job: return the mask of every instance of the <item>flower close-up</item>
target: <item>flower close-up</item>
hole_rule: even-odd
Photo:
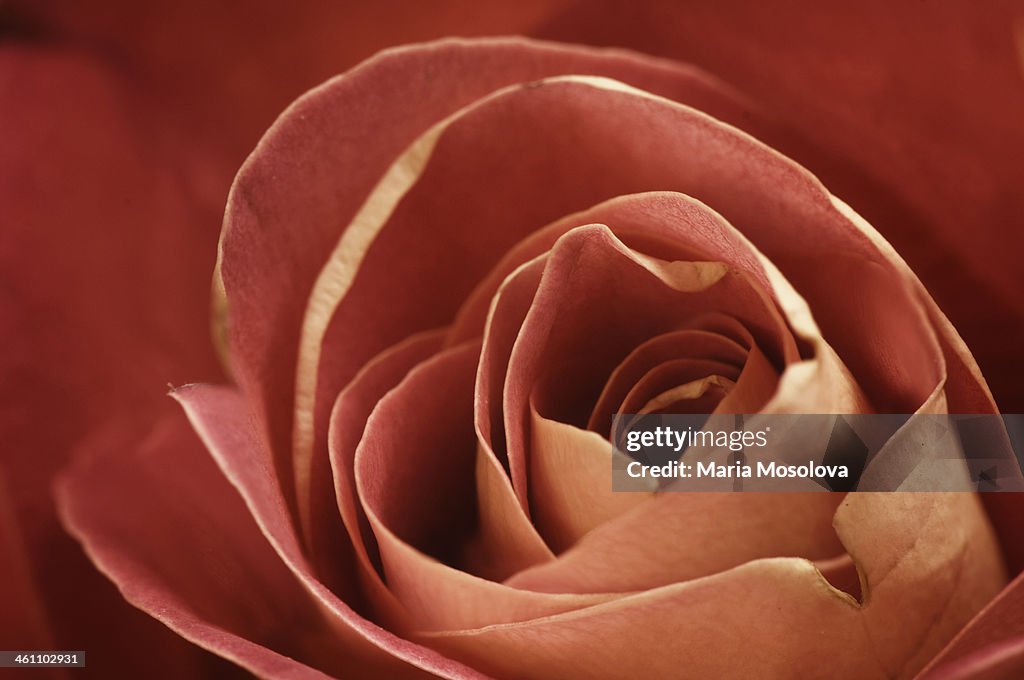
[[[231,7],[119,6],[92,15],[66,2],[0,4],[0,198],[3,214],[0,308],[7,338],[0,503],[0,646],[17,664],[66,665],[66,677],[457,678],[1024,678],[1024,496],[993,470],[1019,469],[1024,376],[1024,268],[1024,7],[1019,3],[810,3],[536,2],[477,7],[455,0],[439,3],[310,3],[291,10],[258,2],[241,17]],[[880,442],[855,470],[862,480],[903,479],[882,491],[863,482],[689,492],[646,482],[626,491],[613,484],[620,413],[665,418],[687,414],[752,420],[834,414],[989,418],[1001,435],[984,439],[965,491],[924,470],[951,435],[905,426]]]

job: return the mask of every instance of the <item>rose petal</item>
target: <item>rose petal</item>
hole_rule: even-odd
[[[770,283],[748,241],[718,215],[694,199],[681,193],[662,191],[646,191],[642,193],[620,195],[561,218],[531,233],[509,250],[477,286],[459,310],[449,343],[457,342],[474,333],[487,314],[491,299],[502,282],[521,264],[550,250],[558,239],[573,228],[590,224],[603,224],[611,227],[618,237],[632,247],[663,259],[720,261],[747,272],[769,288]],[[726,321],[729,330],[735,328]]]
[[[502,407],[504,415],[510,473],[515,489],[523,497],[526,493],[527,448],[529,427],[527,401],[532,398],[540,415],[565,422],[584,424],[605,381],[620,360],[645,339],[683,326],[691,316],[711,310],[727,309],[762,338],[778,334],[785,325],[771,301],[751,280],[719,263],[666,262],[632,252],[605,227],[592,226],[575,229],[559,239],[548,261],[529,312],[524,320],[510,357]],[[531,498],[531,504],[544,501],[542,497]],[[601,342],[585,341],[600,336]]]
[[[488,234],[515,232],[517,225],[541,223],[612,194],[665,185],[682,188],[711,204],[747,233],[808,298],[825,335],[837,344],[837,350],[883,409],[916,408],[941,378],[942,358],[907,271],[893,269],[894,263],[806,172],[755,141],[692,110],[607,80],[579,77],[547,79],[542,87],[508,89],[486,98],[434,129],[397,161],[392,178],[384,180],[368,202],[366,230],[378,229],[386,205],[387,225],[380,234],[397,238],[415,223],[421,229],[427,220],[437,221],[439,230],[450,224],[488,224]],[[848,314],[838,312],[831,300],[843,294],[839,280],[824,276],[821,264],[842,248],[844,272],[861,277],[865,290],[886,292],[870,305],[852,305]],[[500,178],[503,188],[516,194],[545,197],[509,214],[495,209],[496,203],[466,189],[481,177]],[[865,331],[884,325],[893,329],[884,342],[863,336]],[[648,133],[642,136],[617,134],[624,125],[641,125]],[[879,367],[897,362],[906,369],[897,373]],[[802,238],[808,224],[816,227],[815,239]],[[652,137],[659,140],[656,151],[649,148]],[[410,188],[409,172],[420,177]],[[678,160],[700,158],[693,166]],[[427,153],[432,161],[422,168]],[[420,266],[430,259],[416,258]]]
[[[635,384],[616,411],[620,413],[647,413],[664,408],[678,400],[697,398],[712,384],[704,381],[714,379],[719,387],[732,388],[742,369],[715,361],[682,359],[663,363],[652,369]]]
[[[1024,278],[1016,257],[1024,244],[1020,215],[1024,214],[1024,169],[1017,160],[1024,151],[1024,130],[1019,124],[1024,105],[1017,31],[1023,14],[1017,3],[952,2],[926,12],[911,4],[893,5],[883,0],[841,3],[823,13],[814,1],[748,7],[745,3],[713,4],[663,0],[579,2],[540,33],[545,37],[592,44],[624,46],[697,64],[736,86],[770,110],[773,116],[811,144],[795,145],[784,135],[770,142],[806,166],[881,231],[911,263],[977,355],[1006,412],[1024,411],[1024,384],[1017,338],[1024,336],[1024,303],[1019,294]]]
[[[367,419],[380,399],[401,381],[412,368],[432,355],[440,348],[444,331],[429,331],[410,338],[377,356],[364,367],[338,396],[332,415],[329,440],[329,460],[315,459],[311,474],[312,489],[317,489],[322,482],[318,477],[325,472],[333,475],[337,506],[345,529],[350,543],[355,554],[360,582],[368,592],[369,604],[377,608],[380,615],[394,617],[397,604],[384,584],[378,571],[380,560],[372,530],[361,507],[356,486],[354,465],[357,447],[364,433]],[[337,515],[314,505],[312,511],[313,529],[323,525],[322,541],[340,540],[327,532],[328,525],[337,524]]]
[[[490,580],[501,581],[518,571],[553,559],[553,553],[530,520],[514,491],[506,472],[492,451],[486,449],[482,444],[478,444],[476,460],[477,508],[479,515],[480,531],[467,545],[463,559],[467,570]]]
[[[317,606],[269,546],[246,507],[214,465],[181,415],[170,413],[137,449],[101,450],[75,464],[62,480],[59,497],[65,521],[102,571],[118,584],[127,600],[164,623],[180,636],[257,674],[299,678],[325,678],[327,673],[388,661],[383,653],[371,654],[372,648],[350,649],[348,660],[336,651],[339,641]],[[282,630],[303,630],[302,636],[282,635]]]
[[[438,554],[456,563],[462,537],[475,531],[472,500],[475,451],[471,420],[473,372],[479,355],[479,343],[473,341],[438,354],[417,367],[375,407],[356,453],[355,472],[361,500],[377,539],[387,585],[408,610],[408,618],[392,623],[406,629],[444,629],[490,625],[568,611],[611,599],[609,595],[553,595],[515,589],[474,576],[437,559]]]
[[[656,495],[651,501],[596,528],[552,562],[525,570],[506,581],[511,586],[546,592],[616,592],[639,591],[711,575],[761,557],[798,556],[816,560],[833,557],[842,550],[831,524],[833,515],[842,498],[837,494],[748,494],[674,492]],[[610,479],[611,464],[606,465]],[[636,494],[619,492],[626,497]]]
[[[921,667],[1001,586],[1004,578],[991,531],[975,497],[968,494],[858,494],[849,496],[837,516],[837,526],[865,581],[865,605],[831,588],[810,562],[794,559],[759,560],[713,576],[649,591],[577,612],[521,623],[431,635],[431,644],[494,675],[514,673],[522,677],[583,675],[596,678],[678,675],[681,668],[691,677],[724,677],[739,674],[767,678],[791,678],[794,668],[805,668],[812,677],[908,677]],[[586,649],[588,654],[565,656],[565,648]],[[826,665],[808,666],[809,659],[827,659]]]
[[[760,254],[747,239],[711,210],[689,197],[672,192],[650,192],[619,197],[557,221],[525,239],[512,250],[477,288],[459,312],[449,342],[473,331],[482,312],[484,302],[504,277],[521,261],[551,247],[560,236],[578,224],[592,222],[614,224],[617,234],[629,241],[644,238],[659,244],[657,250],[662,257],[678,257],[690,250],[733,265],[762,281],[778,300],[801,337],[814,348],[816,360],[791,366],[771,408],[783,412],[865,412],[871,407],[846,368],[823,339],[805,303],[773,265]],[[695,320],[714,330],[741,338],[750,333],[719,313],[710,313]],[[984,393],[983,382],[978,374],[969,378],[959,371],[954,386],[963,401]],[[961,349],[948,354],[956,363],[953,369],[962,366]],[[862,227],[870,237],[873,233],[856,215],[848,214],[849,218]],[[782,343],[790,360],[797,358],[796,348]],[[891,248],[881,240],[877,245],[887,254]],[[983,399],[973,405],[984,407]]]
[[[993,680],[1019,677],[1024,666],[1024,576],[1019,576],[972,620],[928,666],[918,677],[922,680],[951,680],[955,678],[970,678],[974,680]]]
[[[755,344],[750,350],[742,372],[734,388],[718,404],[715,413],[733,413],[746,414],[759,412],[775,393],[779,382],[779,375],[774,367]]]
[[[551,547],[559,553],[575,544],[585,533],[653,498],[653,493],[618,493],[612,491],[612,454],[610,442],[599,434],[540,416],[532,404],[529,411],[532,455],[529,460],[531,506],[536,525]]]
[[[477,443],[477,472],[479,507],[482,513],[482,525],[510,536],[524,549],[519,556],[505,562],[511,571],[551,559],[553,555],[529,518],[527,498],[516,491],[507,472],[509,464],[504,434],[503,395],[508,364],[519,327],[529,310],[546,263],[545,255],[523,265],[505,280],[497,291],[487,318],[474,387],[473,419]],[[516,507],[511,507],[507,499],[511,496],[515,501]]]
[[[606,435],[610,432],[611,417],[629,390],[652,365],[656,365],[672,357],[690,356],[733,363],[741,367],[746,360],[747,349],[727,336],[703,330],[686,329],[657,336],[639,345],[615,368],[605,385],[587,424],[588,429],[594,430]],[[747,334],[749,344],[749,332],[742,331]]]
[[[200,385],[180,388],[172,394],[183,405],[190,420],[223,473],[239,492],[265,538],[274,549],[275,554],[265,559],[283,562],[304,590],[304,596],[318,606],[328,618],[335,636],[331,644],[350,653],[383,660],[394,667],[396,672],[408,670],[407,665],[457,677],[472,672],[426,649],[400,638],[360,616],[316,577],[301,550],[299,537],[293,524],[263,431],[251,415],[251,406],[240,393],[231,388]]]
[[[474,281],[510,240],[495,239],[496,230],[478,230],[476,247],[492,254],[485,258],[466,257],[471,250],[452,249],[444,228],[434,232],[431,244],[446,244],[450,257],[459,255],[454,267],[440,254],[425,253],[421,229],[413,230],[421,257],[410,258],[406,233],[366,252],[373,235],[362,228],[349,230],[330,269],[324,272],[308,306],[300,360],[299,390],[295,391],[295,363],[285,358],[297,355],[303,308],[295,303],[309,297],[325,257],[337,240],[340,227],[355,217],[370,190],[402,149],[436,121],[500,87],[560,73],[590,72],[619,77],[665,95],[684,97],[727,118],[740,118],[746,111],[733,97],[694,70],[633,55],[504,39],[470,43],[454,40],[386,52],[296,101],[269,132],[239,174],[228,202],[218,277],[230,302],[227,312],[235,375],[246,391],[257,395],[268,419],[279,472],[285,483],[291,482],[293,462],[285,454],[292,427],[291,394],[296,393],[296,467],[303,489],[314,442],[313,403],[318,400],[315,436],[323,441],[334,396],[366,360],[413,332],[443,325]],[[346,350],[326,356],[322,378],[317,386],[320,349],[329,321],[341,337],[325,341],[331,346],[344,345]],[[398,275],[397,268],[415,265],[435,261],[430,287],[414,285],[411,271]],[[409,283],[387,311],[377,303],[391,280]],[[379,256],[389,263],[383,269],[396,275],[382,280],[373,274]],[[352,301],[339,311],[333,310],[349,285],[355,286]],[[350,337],[348,318],[359,318],[360,333]],[[374,293],[366,299],[361,292],[367,285]],[[412,97],[418,105],[410,109],[405,103]],[[356,270],[372,272],[353,279]]]
[[[471,420],[473,371],[479,354],[479,342],[471,342],[447,352],[431,356],[415,367],[373,407],[355,454],[354,475],[360,500],[374,527],[384,526],[398,538],[423,551],[432,551],[435,558],[456,562],[459,545],[476,529],[474,507],[475,444]]]

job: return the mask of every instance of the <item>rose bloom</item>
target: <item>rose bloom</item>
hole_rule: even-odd
[[[6,207],[3,315],[9,334],[0,528],[4,552],[0,639],[5,649],[84,649],[96,677],[347,677],[1014,678],[1024,676],[1021,500],[1017,494],[686,494],[612,493],[609,434],[612,413],[996,413],[1021,406],[1019,265],[1024,85],[1014,47],[1018,5],[945,3],[921,17],[879,2],[808,11],[809,5],[704,7],[654,2],[522,5],[468,22],[469,5],[271,8],[256,3],[248,20],[227,9],[124,8],[99,18],[69,5],[13,6],[2,60],[5,144],[0,185]],[[441,39],[446,34],[511,32],[544,38]],[[255,140],[290,98],[336,71],[346,71],[300,96]],[[205,287],[214,269],[212,343],[209,339]],[[212,224],[226,202],[218,246]]]

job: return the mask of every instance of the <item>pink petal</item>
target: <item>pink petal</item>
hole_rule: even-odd
[[[601,435],[541,416],[531,404],[529,411],[531,437],[529,467],[531,506],[535,523],[553,550],[561,552],[572,546],[587,532],[651,499],[652,493],[618,493],[612,491],[612,454],[610,442]]]
[[[547,263],[530,310],[521,326],[509,361],[503,406],[511,478],[518,491],[525,494],[529,421],[527,402],[532,399],[541,415],[566,422],[584,424],[607,378],[622,359],[645,339],[685,326],[693,316],[710,311],[727,309],[762,338],[789,334],[780,315],[766,295],[744,276],[718,263],[664,262],[631,251],[605,227],[592,226],[575,229],[559,239]],[[531,496],[531,504],[544,502],[543,495]]]
[[[1017,160],[1024,151],[1024,129],[1019,124],[1024,105],[1019,52],[1021,11],[1018,3],[949,2],[928,12],[913,4],[895,6],[882,0],[837,3],[825,13],[816,2],[800,0],[780,6],[643,0],[604,0],[576,4],[540,33],[545,37],[592,44],[618,45],[699,65],[740,89],[789,129],[789,134],[766,140],[817,174],[833,192],[866,217],[903,254],[967,340],[1007,413],[1024,409],[1024,385],[1017,339],[1024,336],[1024,303],[1019,294],[1024,278],[1015,256],[1024,246],[1020,215],[1024,214],[1024,169]]]
[[[929,665],[918,677],[922,680],[948,680],[956,679],[989,680],[1018,678],[1024,670],[1024,576],[1019,576],[1008,586],[971,621]]]
[[[676,397],[683,398],[682,394],[672,391],[686,387],[683,391],[690,398],[698,397],[701,388],[706,389],[709,385],[700,381],[711,377],[719,379],[719,386],[728,385],[731,390],[742,369],[716,361],[685,359],[679,359],[662,363],[642,376],[632,388],[615,412],[622,413],[649,413],[660,408],[651,402],[658,401],[664,409],[671,404]]]
[[[488,224],[487,234],[515,233],[524,224],[539,224],[616,194],[665,185],[697,196],[741,228],[807,298],[825,335],[882,410],[917,407],[940,380],[942,369],[940,350],[918,296],[919,290],[908,271],[868,227],[857,221],[802,169],[736,131],[683,107],[601,80],[571,77],[550,79],[541,87],[504,90],[466,109],[423,138],[398,161],[392,179],[385,179],[369,200],[375,212],[391,205],[395,212],[371,216],[361,229],[382,229],[379,241],[391,233],[396,245],[370,251],[394,265],[400,235],[415,228],[437,230],[438,243],[450,244],[461,240],[443,230],[455,225]],[[844,296],[837,278],[823,275],[833,261],[840,270],[859,277],[866,291],[886,291],[869,304],[833,305],[835,298]],[[538,197],[510,213],[495,206],[504,204],[472,189],[482,176],[497,181],[510,195]],[[885,338],[865,337],[868,328],[891,328]],[[619,135],[623,127],[642,127],[646,135]],[[895,361],[906,368],[897,374],[884,368]],[[415,265],[444,261],[424,254]],[[419,174],[411,187],[406,170]],[[803,238],[813,224],[816,238]],[[346,301],[359,298],[354,287]],[[507,247],[503,242],[493,242],[491,248]],[[424,153],[431,161],[421,170]],[[649,140],[658,139],[655,154]],[[699,157],[700,163],[678,162]],[[370,258],[362,266],[373,270]],[[467,261],[482,259],[479,252]]]
[[[481,526],[490,530],[490,537],[481,532],[481,544],[491,543],[493,548],[504,542],[496,536],[516,537],[510,542],[521,548],[514,557],[508,554],[513,551],[501,549],[506,567],[495,578],[502,578],[517,570],[552,559],[553,555],[529,517],[529,506],[521,488],[516,490],[507,472],[508,460],[504,431],[503,394],[510,355],[520,326],[529,310],[547,258],[539,257],[523,266],[503,282],[493,301],[492,311],[487,318],[476,375],[473,414],[477,445],[477,476]],[[452,329],[449,342],[469,329],[457,320]]]
[[[433,645],[494,675],[515,673],[519,677],[579,676],[609,678],[628,676],[669,677],[683,669],[693,677],[730,677],[789,678],[799,668],[809,677],[907,678],[925,664],[960,627],[1000,589],[1004,576],[995,549],[994,538],[975,497],[967,494],[862,494],[848,496],[836,522],[847,548],[860,567],[865,583],[864,605],[833,589],[809,562],[790,558],[758,560],[716,575],[645,592],[576,612],[521,623],[430,635]]]
[[[767,557],[799,556],[814,560],[830,558],[842,551],[832,526],[834,511],[843,498],[837,494],[750,494],[681,492],[656,495],[651,501],[592,530],[553,562],[523,571],[506,581],[510,586],[546,592],[618,592],[639,591],[716,574],[755,559]],[[645,494],[618,493],[626,497]]]
[[[311,491],[319,491],[320,476],[326,473],[333,475],[336,501],[348,539],[355,554],[360,582],[369,594],[370,604],[380,609],[382,615],[395,616],[394,610],[396,605],[378,573],[379,555],[373,534],[359,500],[354,472],[356,451],[366,427],[367,419],[381,398],[397,385],[411,369],[434,354],[440,347],[444,332],[434,331],[414,336],[377,356],[364,367],[339,395],[332,414],[329,443],[329,461],[317,456],[314,462]],[[328,533],[330,524],[337,525],[338,516],[325,508],[312,506],[313,529],[320,527],[324,541],[339,540]]]
[[[525,492],[525,469],[520,458],[513,467],[510,462],[505,435],[504,395],[510,359],[522,325],[531,308],[549,256],[544,255],[524,264],[503,282],[494,299],[484,333],[475,387],[474,420],[478,437],[485,454],[494,456],[512,473],[508,475],[521,506],[528,511],[528,504]]]
[[[326,587],[313,571],[303,553],[262,429],[252,415],[251,406],[240,393],[231,388],[197,385],[178,389],[172,395],[185,406],[186,413],[222,472],[243,497],[247,510],[254,518],[265,539],[275,551],[264,559],[283,563],[302,587],[305,599],[311,601],[327,615],[335,635],[332,644],[350,653],[386,661],[399,670],[410,664],[428,671],[457,676],[472,672],[428,650],[400,638],[362,617],[345,601]],[[356,585],[347,579],[348,587]]]
[[[749,352],[746,364],[735,386],[717,405],[715,413],[735,413],[746,414],[759,412],[776,392],[779,380],[779,375],[774,367],[755,344]]]
[[[518,571],[552,560],[553,553],[520,503],[505,470],[493,452],[483,445],[478,443],[476,457],[477,509],[479,516],[480,531],[466,546],[464,560],[466,569],[470,572],[500,582]]]
[[[724,397],[734,389],[736,382],[716,374],[692,380],[667,389],[639,404],[637,408],[628,410],[640,414],[665,413],[684,413],[701,414],[714,412]]]
[[[728,118],[741,116],[745,110],[713,83],[695,71],[627,54],[554,46],[507,39],[469,43],[455,40],[387,52],[317,89],[294,103],[265,137],[238,176],[227,207],[220,273],[229,303],[227,321],[236,376],[245,390],[259,396],[262,411],[266,412],[281,478],[291,487],[292,463],[284,453],[291,431],[291,397],[295,383],[294,367],[304,306],[327,254],[392,160],[430,125],[497,88],[560,73],[589,72],[617,77],[667,95],[687,98]],[[522,230],[504,230],[497,225],[468,234],[471,245],[454,250],[446,227],[420,226],[412,230],[392,229],[368,253],[346,304],[329,316],[337,338],[327,337],[326,344],[346,348],[327,357],[314,395],[308,376],[301,379],[298,429],[303,440],[296,455],[303,485],[313,446],[313,399],[317,399],[315,438],[324,442],[332,399],[365,361],[412,332],[444,324],[473,284],[504,249],[523,235]],[[319,313],[306,333],[315,352],[299,361],[315,374],[328,319]],[[397,281],[407,282],[387,310],[377,303]],[[348,262],[362,258],[361,248],[344,244]],[[311,303],[311,309],[331,311],[338,299]],[[416,283],[421,273],[430,276],[429,287]],[[358,319],[359,333],[350,336],[351,319]],[[421,238],[425,228],[433,235],[427,243]],[[404,104],[412,98],[418,103],[412,109]],[[416,273],[432,261],[433,269]]]
[[[611,415],[616,412],[631,387],[652,367],[674,357],[689,356],[728,362],[741,366],[746,361],[747,349],[727,336],[704,330],[685,329],[657,336],[639,345],[615,368],[605,385],[588,422],[588,428],[607,435],[610,431]],[[749,341],[749,332],[743,331],[747,336]]]
[[[474,371],[479,353],[479,343],[471,342],[440,353],[411,371],[374,409],[356,454],[355,472],[361,500],[377,539],[386,582],[408,611],[408,618],[392,623],[405,629],[439,630],[490,625],[555,614],[609,600],[611,595],[554,595],[511,588],[458,570],[458,549],[464,538],[476,531],[473,494],[475,450],[471,416]]]
[[[558,239],[573,228],[590,224],[603,224],[611,227],[618,237],[631,246],[665,259],[722,261],[747,272],[769,288],[770,284],[748,242],[731,226],[705,206],[683,194],[661,191],[646,191],[642,193],[617,196],[586,209],[564,216],[529,234],[510,249],[481,281],[460,308],[450,342],[457,342],[475,333],[486,317],[491,299],[505,279],[520,265],[550,250]]]
[[[125,598],[189,641],[226,658],[259,675],[295,678],[328,678],[316,668],[335,672],[345,667],[387,662],[385,654],[351,650],[362,656],[347,659],[334,650],[339,641],[318,608],[267,543],[247,508],[207,455],[184,419],[172,411],[137,448],[99,449],[86,460],[79,460],[64,477],[59,490],[63,518],[100,569],[120,587]],[[303,636],[283,635],[282,630],[304,630]]]

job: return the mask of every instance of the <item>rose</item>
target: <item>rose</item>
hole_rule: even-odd
[[[20,481],[20,480],[19,479],[19,481]]]
[[[268,17],[268,8],[250,4],[244,23],[213,5],[194,8],[147,6],[152,21],[127,7],[86,15],[61,4],[7,4],[3,18],[5,49],[4,129],[15,130],[4,151],[5,259],[4,314],[14,329],[3,370],[7,396],[4,468],[12,509],[28,551],[30,573],[14,571],[5,581],[5,640],[22,639],[39,593],[56,643],[91,649],[90,667],[117,657],[118,671],[154,673],[154,663],[189,662],[188,650],[140,616],[123,623],[126,608],[59,535],[44,493],[49,474],[96,423],[107,418],[122,441],[109,452],[136,449],[130,430],[149,428],[155,386],[178,376],[215,375],[206,367],[201,285],[213,245],[197,226],[215,219],[218,175],[223,186],[255,134],[288,98],[374,44],[466,30],[449,11],[400,25],[352,18],[347,8],[307,5]],[[705,9],[646,2],[616,8],[612,2],[588,4],[534,33],[621,44],[701,63],[754,95],[827,150],[865,171],[859,181],[843,183],[829,172],[830,163],[793,152],[896,242],[972,344],[1004,406],[1014,410],[1014,317],[999,290],[1013,290],[1014,196],[1020,79],[1009,31],[1015,24],[1010,6],[948,5],[922,16],[911,6],[876,8],[864,3],[830,6],[827,16],[792,5]],[[1013,556],[1015,524],[1007,496],[989,496],[990,516],[1003,529],[1003,549]],[[21,550],[19,537],[5,520],[2,538],[8,556]],[[359,40],[321,40],[309,34],[351,36],[352,25],[360,25]],[[167,171],[195,180],[168,187]],[[139,641],[145,652],[132,657],[123,640]],[[112,480],[103,480],[114,497],[125,492]],[[956,249],[943,255],[933,247],[944,241]],[[985,618],[1000,622],[997,606]],[[987,331],[998,317],[1002,332]],[[968,652],[979,638],[966,636]]]
[[[751,671],[783,677],[801,671],[808,648],[829,655],[833,673],[898,675],[914,674],[1003,585],[1002,566],[985,516],[973,496],[851,496],[838,508],[830,497],[669,496],[655,499],[615,496],[577,479],[608,472],[599,437],[571,424],[599,427],[612,406],[660,399],[653,382],[674,389],[669,405],[793,411],[865,410],[991,411],[994,407],[970,355],[915,277],[873,229],[794,164],[718,118],[770,135],[734,95],[696,71],[633,56],[515,42],[447,43],[389,53],[304,98],[279,121],[238,177],[229,207],[220,268],[232,365],[240,389],[192,387],[175,392],[219,465],[247,501],[244,509],[201,494],[205,481],[182,482],[182,511],[208,517],[214,530],[195,539],[218,569],[198,580],[187,561],[154,583],[147,562],[164,562],[180,528],[160,524],[128,561],[106,541],[137,535],[118,508],[94,504],[84,490],[112,471],[102,464],[82,468],[66,491],[68,519],[99,565],[143,605],[181,634],[262,674],[298,672],[278,651],[329,671],[354,663],[447,673],[624,675],[637,669],[705,675]],[[302,634],[282,634],[264,611],[191,611],[176,600],[216,592],[228,576],[272,584],[271,603],[303,624]],[[736,534],[692,560],[703,534],[693,523],[695,509],[713,513]],[[855,560],[866,589],[863,606],[833,587],[800,554],[847,588],[853,564],[828,527],[834,510],[839,539]],[[502,204],[467,190],[482,176],[529,201]],[[839,284],[855,276],[870,301],[861,305],[841,301]],[[135,462],[145,476],[164,474],[168,459],[148,455]],[[170,426],[152,439],[153,448],[182,444],[184,434]],[[232,532],[252,531],[253,518],[275,550]],[[331,237],[341,238],[315,280],[315,267]],[[398,109],[392,96],[417,92],[417,108]],[[721,618],[728,637],[707,633],[707,614]],[[707,651],[732,649],[742,635],[747,659]],[[445,502],[432,519],[422,504],[440,495]],[[700,102],[702,113],[657,95]],[[295,296],[312,283],[304,313]],[[843,644],[820,642],[823,625]],[[697,360],[659,363],[665,353]],[[765,632],[784,620],[783,639]],[[793,240],[814,226],[817,240]],[[367,141],[367,128],[391,131]],[[667,526],[678,543],[661,544]],[[331,512],[336,501],[347,535]],[[608,325],[609,311],[629,319]],[[458,526],[473,513],[478,526]]]

